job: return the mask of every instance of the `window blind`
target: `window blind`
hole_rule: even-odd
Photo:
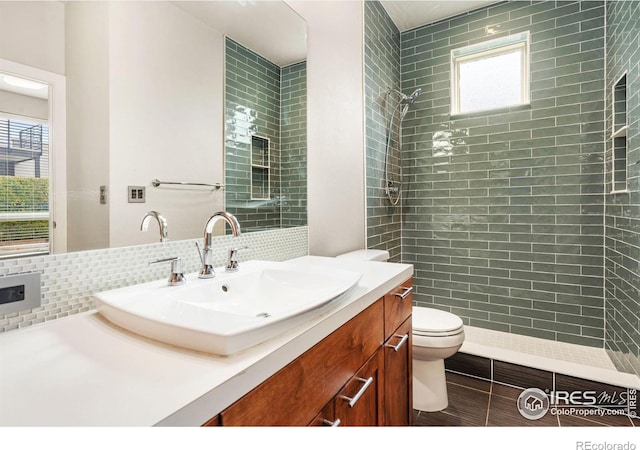
[[[0,257],[11,256],[22,254],[47,253],[49,249],[49,132],[47,125],[26,119],[0,117]]]

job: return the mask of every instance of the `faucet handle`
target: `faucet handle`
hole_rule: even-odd
[[[169,286],[178,286],[183,285],[187,282],[183,272],[183,263],[182,258],[178,257],[172,257],[149,262],[149,265],[153,265],[161,263],[171,262],[171,273],[169,278],[167,282]]]
[[[238,265],[237,256],[238,251],[248,249],[251,247],[247,246],[242,246],[244,247],[239,247],[230,249],[229,252],[228,263],[225,269],[225,271],[230,272],[234,272],[238,270],[239,269]]]
[[[195,245],[197,250],[202,264],[204,264],[204,259],[203,252],[201,251],[199,243],[196,240]]]

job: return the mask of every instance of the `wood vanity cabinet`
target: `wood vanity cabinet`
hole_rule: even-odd
[[[391,425],[409,425],[412,415],[402,415],[411,403],[410,381],[399,382],[400,372],[406,373],[407,361],[398,361],[403,354],[406,358],[408,338],[398,351],[383,345],[387,342],[397,345],[395,334],[405,333],[408,322],[410,335],[410,318],[399,321],[402,314],[397,314],[399,300],[393,290],[389,299],[381,298],[219,414],[219,424],[223,426],[254,426],[359,425],[364,426],[385,425],[389,419]],[[386,315],[387,310],[393,310],[396,318],[387,320]],[[399,322],[386,336],[387,322],[391,325]],[[392,384],[387,383],[387,373],[391,370],[390,380],[394,380]],[[410,316],[410,298],[404,298],[409,305]]]

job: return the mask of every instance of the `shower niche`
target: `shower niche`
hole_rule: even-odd
[[[251,200],[264,200],[270,198],[270,142],[268,138],[253,135],[251,139]]]
[[[613,108],[612,152],[612,192],[623,192],[627,190],[627,132],[628,128],[627,115],[627,75],[625,72],[617,81],[613,86],[612,90]]]

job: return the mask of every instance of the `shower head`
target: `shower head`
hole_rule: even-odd
[[[403,95],[403,97],[400,103],[404,105],[403,106],[400,117],[403,119],[407,113],[409,109],[409,106],[413,104],[414,103],[421,92],[421,88],[418,88],[412,92],[409,96]]]
[[[413,104],[421,93],[421,88],[416,89],[408,96],[395,88],[389,87],[386,92],[387,96],[393,93],[397,94],[400,98],[393,113],[401,106],[403,107],[400,111],[400,119],[402,120],[405,116],[409,110],[409,106]]]
[[[409,96],[404,99],[405,103],[409,105],[413,104],[421,93],[421,88],[418,88],[412,92]]]
[[[408,96],[400,91],[394,88],[389,87],[386,92],[388,96],[390,93],[396,93],[400,98],[400,103],[405,104],[413,104],[421,92],[421,88],[416,89]]]

